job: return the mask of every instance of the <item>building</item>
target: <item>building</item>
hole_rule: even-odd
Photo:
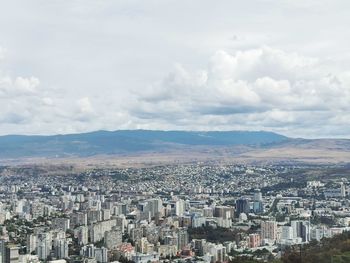
[[[253,234],[249,234],[248,239],[248,244],[249,248],[255,248],[260,246],[261,244],[261,238],[259,234],[255,233]]]
[[[89,245],[83,246],[80,251],[80,255],[87,258],[94,258],[95,256],[95,248],[93,244],[91,244]]]
[[[261,202],[263,201],[262,197],[262,193],[261,193],[260,189],[255,189],[253,199],[255,200],[253,201]]]
[[[240,199],[236,200],[236,215],[237,217],[242,213],[248,214],[250,211],[250,205],[248,200],[244,199]]]
[[[19,247],[17,245],[11,244],[7,244],[5,250],[5,263],[19,263]]]
[[[192,242],[192,246],[194,249],[195,250],[195,254],[199,256],[203,256],[204,255],[204,251],[206,243],[206,240],[204,239],[194,239],[190,242]]]
[[[27,236],[27,244],[26,242],[27,248],[27,253],[29,254],[33,252],[34,251],[36,251],[37,245],[37,236],[33,234],[31,234]]]
[[[63,218],[59,217],[61,218],[55,218],[53,219],[52,228],[56,230],[57,229],[61,230],[66,231],[70,228],[70,219],[68,218]]]
[[[156,250],[160,256],[160,257],[164,258],[167,257],[171,257],[176,256],[177,252],[177,246],[173,245],[160,245],[156,247]]]
[[[148,254],[137,253],[137,254],[132,256],[132,261],[136,263],[147,263],[152,262],[150,263],[159,262],[159,255],[158,253]]]
[[[178,249],[180,250],[184,247],[188,245],[189,241],[189,238],[188,233],[186,228],[182,228],[184,229],[179,229],[178,234]]]
[[[274,241],[277,239],[277,222],[273,221],[262,221],[261,224],[261,237],[262,239],[266,239]]]
[[[264,212],[264,207],[262,202],[258,201],[254,201],[253,204],[253,212],[256,214],[260,214]]]
[[[207,251],[211,256],[211,262],[222,262],[226,261],[227,254],[226,251],[226,247],[221,244],[216,244],[208,243],[207,246]]]
[[[108,253],[107,255],[108,250],[104,247],[100,248],[95,248],[94,253],[96,254],[94,255],[97,262],[102,263],[107,263],[108,261]]]
[[[80,226],[87,226],[87,213],[81,212],[76,212],[78,213],[73,213],[70,218],[71,219],[70,222],[73,227]]]
[[[81,226],[74,230],[74,234],[75,236],[78,240],[78,244],[80,245],[84,245],[88,244],[88,227],[86,226]]]
[[[6,244],[5,240],[0,240],[0,263],[5,263],[5,258]]]
[[[308,221],[304,221],[294,220],[292,221],[291,222],[291,226],[293,229],[293,237],[296,238],[300,237],[302,240],[302,242],[309,242],[310,240],[310,232],[311,234],[310,227],[310,222]]]
[[[52,238],[51,233],[47,232],[43,232],[45,233],[39,233],[37,236],[37,245],[36,252],[40,260],[46,260],[50,254],[52,247]]]
[[[68,242],[64,239],[56,239],[54,243],[54,250],[56,259],[61,259],[68,258]]]
[[[122,244],[122,232],[120,228],[118,227],[112,227],[114,228],[110,231],[106,231],[104,235],[104,240],[106,248],[111,249],[115,248],[121,244]]]
[[[109,220],[96,223],[90,226],[89,227],[89,231],[90,241],[93,243],[95,243],[103,239],[106,231],[110,231],[115,225],[116,227],[116,220],[114,219],[110,220]]]
[[[281,239],[285,240],[289,240],[293,239],[294,235],[293,234],[293,228],[290,226],[282,226],[281,233]]]
[[[177,202],[176,200],[175,207],[175,214],[178,216],[182,216],[184,214],[185,210],[185,201],[183,200],[178,200]]]
[[[129,243],[122,243],[122,244],[118,246],[117,250],[119,255],[120,255],[127,259],[127,260],[131,260],[133,254],[134,256],[135,252],[135,248]]]
[[[216,206],[214,209],[214,217],[219,217],[225,219],[229,219],[233,218],[234,211],[232,207],[222,206]]]

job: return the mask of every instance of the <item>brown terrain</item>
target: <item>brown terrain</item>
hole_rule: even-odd
[[[235,163],[254,164],[296,164],[300,163],[317,164],[339,164],[350,163],[350,140],[334,139],[326,139],[312,140],[297,139],[269,146],[257,147],[242,146],[222,147],[214,146],[207,147],[203,146],[185,147],[181,149],[172,149],[168,151],[156,152],[144,152],[120,155],[99,155],[88,157],[46,158],[3,159],[0,163],[4,165],[27,164],[73,165],[81,168],[102,166],[107,167],[141,167],[171,164],[183,164],[203,162],[217,164],[231,164]]]

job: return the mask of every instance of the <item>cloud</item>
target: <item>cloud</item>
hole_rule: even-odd
[[[349,12],[350,2],[345,0],[307,1],[282,0],[220,1],[197,0],[191,1],[153,1],[149,3],[137,1],[97,1],[93,0],[65,1],[14,1],[5,2],[0,10],[0,29],[1,35],[0,52],[0,134],[16,133],[31,134],[71,133],[103,129],[115,130],[128,128],[213,130],[250,129],[272,130],[294,136],[350,136],[349,120],[350,54],[348,46],[350,32],[347,27],[350,22]]]
[[[0,46],[0,61],[4,59],[5,55],[5,51],[6,52],[4,48]]]
[[[79,99],[78,99],[76,103],[77,105],[77,111],[75,116],[77,121],[87,122],[92,121],[95,116],[96,118],[96,113],[88,97],[84,97]]]
[[[142,88],[120,95],[119,103],[107,93],[94,96],[88,93],[71,96],[67,93],[43,85],[37,77],[13,76],[2,73],[0,77],[0,101],[2,108],[0,115],[0,124],[3,130],[22,133],[65,133],[104,129],[133,129],[137,128],[152,129],[222,130],[272,130],[292,136],[330,136],[345,136],[349,134],[350,114],[350,73],[326,66],[323,60],[264,46],[260,48],[240,50],[232,53],[220,50],[209,57],[206,68],[189,70],[179,63],[163,78],[150,85],[144,84]],[[343,129],[335,131],[337,125]]]
[[[0,103],[1,107],[0,116],[0,124],[8,123],[11,124],[16,124],[31,123],[36,114],[39,110],[43,108],[43,104],[41,102],[42,99],[39,90],[40,82],[37,78],[33,77],[20,77],[12,78],[7,75],[0,74]]]
[[[35,93],[40,83],[39,79],[34,77],[25,78],[21,77],[17,77],[14,82],[14,87],[18,92],[22,94],[25,93]]]
[[[240,126],[246,129],[270,129],[275,130],[288,128],[292,129],[303,126],[307,129],[311,129],[320,123],[320,117],[325,126],[337,115],[350,112],[350,97],[349,74],[345,72],[338,72],[331,68],[326,68],[321,60],[268,47],[238,51],[232,54],[225,51],[218,51],[209,60],[209,64],[206,70],[190,71],[179,64],[161,81],[139,93],[136,102],[130,110],[134,114],[141,118],[155,118],[169,123],[180,122],[188,124],[192,122],[193,126],[210,128],[214,118],[218,118],[217,127],[227,129]],[[346,121],[350,124],[350,120]]]
[[[79,112],[83,114],[87,114],[95,112],[94,111],[89,98],[87,97],[86,97],[79,99],[77,102],[77,104],[79,108]]]

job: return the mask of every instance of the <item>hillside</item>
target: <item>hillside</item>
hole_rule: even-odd
[[[259,131],[227,131],[223,132],[217,131],[202,132],[188,131],[162,131],[140,130],[121,130],[119,131],[99,131],[88,133],[45,136],[30,136],[16,135],[0,136],[0,158],[3,162],[30,162],[45,161],[45,159],[55,160],[59,162],[75,162],[93,164],[109,163],[113,165],[122,166],[169,164],[176,163],[207,162],[231,163],[270,164],[308,163],[317,164],[327,164],[350,163],[350,139],[295,139],[271,132]]]
[[[254,132],[242,131],[231,131],[223,132],[215,131],[205,132],[183,131],[161,131],[139,130],[122,130],[120,131],[98,131],[89,133],[47,136],[28,136],[16,135],[0,136],[0,158],[46,157],[83,157],[99,155],[128,155],[143,152],[169,152],[177,150],[202,147],[206,148],[219,147],[226,147],[242,145],[258,147],[282,142],[288,140],[287,137],[271,132],[258,131]]]

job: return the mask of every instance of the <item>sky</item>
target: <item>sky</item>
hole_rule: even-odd
[[[350,1],[346,0],[189,0],[14,0],[8,1],[0,0],[0,134],[61,134],[103,130],[138,129],[184,130],[263,130],[277,132],[288,136],[309,138],[330,137],[350,137],[350,17],[348,13]]]

